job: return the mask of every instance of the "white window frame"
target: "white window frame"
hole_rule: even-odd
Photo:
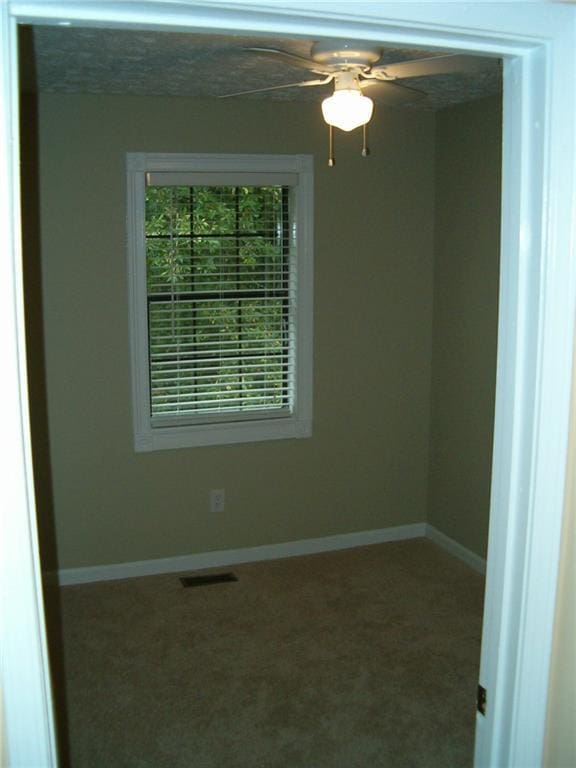
[[[310,437],[312,430],[313,340],[313,158],[309,155],[245,155],[152,153],[130,152],[127,156],[127,218],[129,299],[132,383],[132,399],[135,451],[144,451],[293,438]],[[296,247],[295,282],[294,385],[293,406],[290,414],[280,418],[275,414],[257,414],[251,419],[236,420],[233,413],[219,421],[205,423],[164,425],[154,424],[150,412],[149,345],[146,276],[146,252],[144,231],[146,175],[155,173],[194,174],[194,183],[201,186],[203,176],[207,180],[217,174],[223,185],[274,184],[279,176],[289,181],[292,193],[292,224]]]

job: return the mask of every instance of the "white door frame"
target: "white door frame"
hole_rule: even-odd
[[[399,46],[445,48],[496,54],[505,58],[502,250],[496,413],[487,586],[480,682],[488,689],[488,716],[478,717],[475,766],[538,766],[542,760],[565,482],[576,283],[575,233],[570,213],[576,209],[575,159],[576,109],[572,75],[575,70],[576,6],[539,2],[414,3],[285,1],[281,5],[247,0],[139,0],[134,2],[75,0],[0,0],[2,56],[0,67],[0,357],[4,369],[0,384],[5,443],[10,449],[0,490],[2,501],[2,678],[9,765],[56,766],[39,568],[27,401],[21,262],[17,128],[15,22],[74,23],[222,32],[251,32],[384,40]]]

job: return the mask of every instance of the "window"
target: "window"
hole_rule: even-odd
[[[311,435],[312,377],[312,162],[309,156],[127,154],[128,195],[128,239],[133,403],[136,451],[307,436]]]

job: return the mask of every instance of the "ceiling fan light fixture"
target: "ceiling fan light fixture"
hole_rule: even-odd
[[[326,123],[347,132],[368,123],[372,116],[373,110],[373,101],[361,93],[359,89],[337,89],[333,95],[325,99],[322,103],[322,113]]]

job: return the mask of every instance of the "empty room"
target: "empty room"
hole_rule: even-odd
[[[24,258],[33,455],[49,639],[62,761],[73,766],[472,766],[488,532],[498,317],[502,71],[498,57],[448,56],[376,42],[355,47],[347,41],[36,26],[21,30]],[[321,102],[346,90],[372,101],[373,113],[349,131],[323,111]]]
[[[4,459],[0,513],[1,763],[11,765],[242,765],[457,764],[561,767],[574,764],[574,495],[573,334],[576,299],[574,226],[576,7],[563,3],[333,3],[287,0],[281,5],[243,0],[140,0],[131,4],[76,0],[3,0],[0,10],[0,290]],[[474,83],[487,61],[502,68],[502,165],[499,218],[498,344],[491,353],[488,327],[466,311],[484,294],[486,273],[472,267],[489,238],[482,196],[494,157],[477,132],[492,136],[482,103],[498,104],[498,91],[480,94]],[[166,52],[145,38],[160,32],[200,35],[204,44]],[[41,39],[30,25],[73,34],[69,41]],[[478,387],[496,352],[496,390]],[[468,524],[489,492],[490,523]],[[140,41],[86,35],[97,31],[136,32]],[[485,421],[480,414],[490,398],[495,408]],[[449,99],[438,103],[435,77]],[[240,50],[227,56],[216,39]]]

